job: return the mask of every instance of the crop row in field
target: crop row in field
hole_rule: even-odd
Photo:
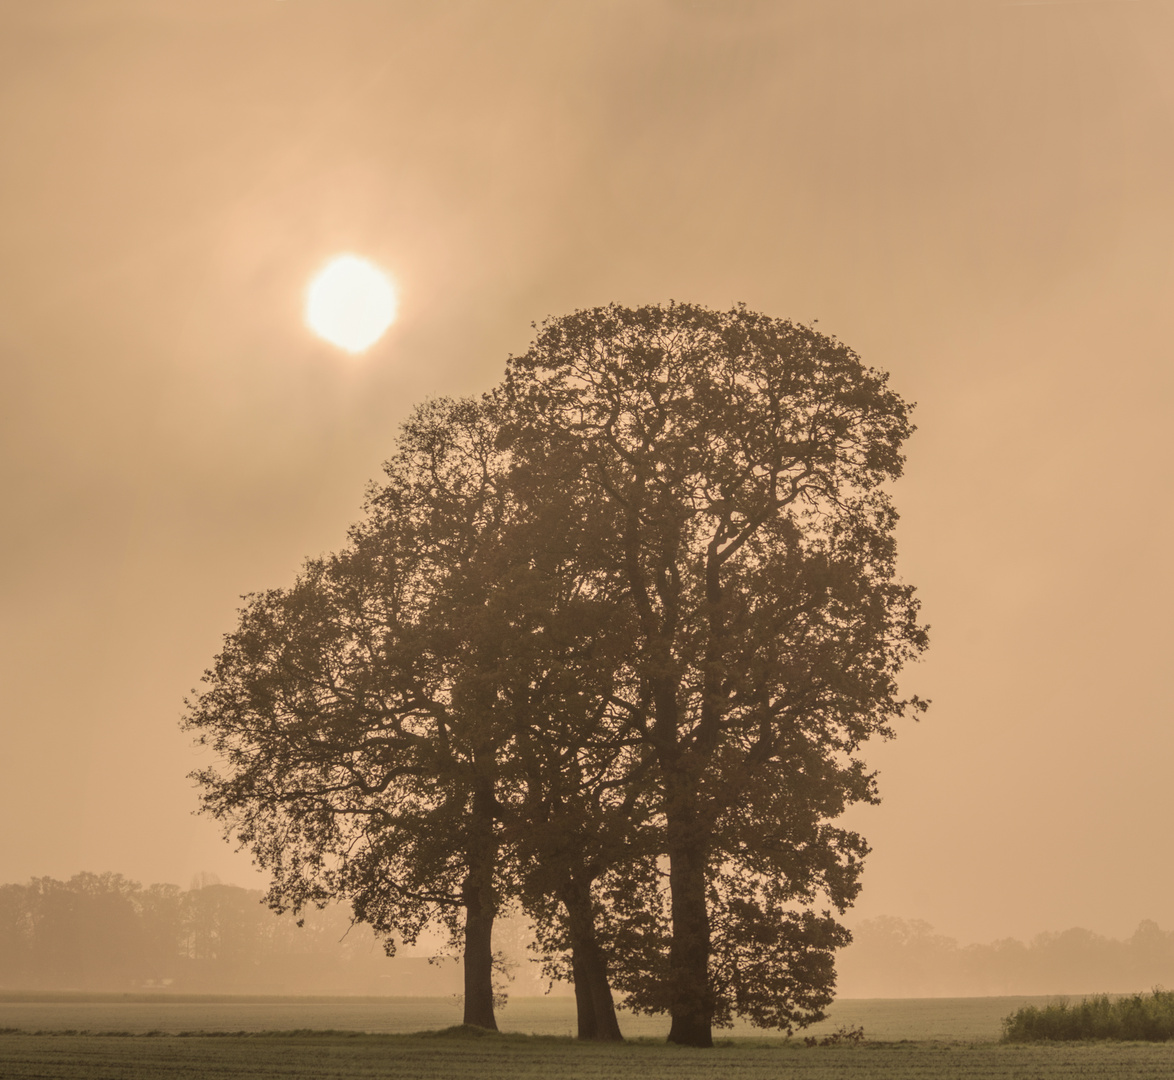
[[[830,1080],[845,1077],[854,1080],[955,1077],[971,1080],[1015,1080],[1027,1076],[1041,1080],[1081,1077],[1120,1080],[1167,1077],[1174,1073],[1174,1046],[1167,1044],[1080,1044],[1010,1045],[993,1043],[899,1042],[808,1048],[794,1041],[730,1040],[710,1051],[689,1050],[648,1040],[620,1045],[577,1044],[565,1038],[494,1035],[444,1038],[431,1034],[396,1036],[320,1033],[241,1035],[152,1036],[6,1033],[0,1033],[0,1074],[9,1080],[50,1077],[61,1080],[195,1080],[213,1076],[220,1080],[458,1080],[512,1080],[556,1076],[563,1080],[604,1080],[619,1076],[637,1076],[642,1080],[707,1080],[716,1074],[735,1073],[739,1080]]]

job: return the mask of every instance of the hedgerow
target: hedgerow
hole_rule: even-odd
[[[1062,998],[1043,1007],[1025,1006],[1003,1020],[1003,1042],[1087,1040],[1167,1041],[1174,1038],[1174,992],[1156,988],[1149,995],[1139,994],[1113,997],[1107,994],[1088,996],[1075,1005]]]

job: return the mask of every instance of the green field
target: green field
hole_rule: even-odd
[[[326,1029],[383,1034],[402,1034],[449,1027],[460,1022],[461,1010],[454,1000],[442,998],[222,996],[204,995],[148,994],[0,994],[0,1029],[142,1033],[149,1032],[248,1032]],[[1049,998],[991,997],[987,998],[840,1000],[831,1007],[828,1020],[804,1032],[821,1037],[840,1027],[862,1027],[870,1040],[998,1040],[1003,1018],[1026,1004],[1044,1005]],[[570,997],[514,997],[497,1018],[503,1031],[527,1034],[567,1036],[575,1031],[574,1000]],[[628,1038],[664,1039],[668,1031],[668,1018],[621,1015],[621,1027]],[[717,1034],[761,1038],[765,1034],[747,1024]]]
[[[574,1005],[570,998],[521,998],[511,1001],[498,1020],[510,1034],[477,1036],[420,1034],[457,1023],[460,1009],[449,999],[248,997],[176,995],[0,994],[0,1077],[9,1080],[355,1080],[359,1078],[517,1080],[550,1076],[559,1080],[689,1080],[728,1075],[736,1080],[795,1077],[804,1080],[963,1077],[971,1080],[1174,1077],[1174,1043],[1126,1043],[1000,1044],[1001,1020],[1023,1004],[1048,1000],[1036,998],[909,999],[836,1002],[828,1021],[807,1032],[822,1036],[838,1027],[864,1027],[867,1043],[807,1048],[801,1036],[790,1040],[738,1028],[710,1052],[665,1045],[665,1019],[624,1016],[624,1031],[634,1041],[618,1046],[578,1045],[566,1036],[573,1029]]]
[[[791,1077],[807,1080],[960,1077],[982,1080],[1089,1078],[1167,1078],[1174,1074],[1174,1046],[1167,1044],[1088,1044],[1006,1045],[990,1042],[884,1042],[860,1045],[809,1048],[782,1040],[731,1040],[710,1051],[689,1050],[646,1041],[617,1046],[578,1045],[565,1038],[525,1036],[456,1037],[330,1034],[225,1036],[26,1035],[0,1033],[0,1074],[7,1080],[270,1080],[357,1080],[362,1077],[407,1080],[556,1078],[560,1080],[707,1080],[718,1075],[744,1080]]]

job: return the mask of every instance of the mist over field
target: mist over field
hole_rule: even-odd
[[[450,948],[448,958],[435,962],[445,943],[438,938],[401,948],[389,959],[368,927],[356,923],[338,906],[308,912],[301,927],[291,915],[276,915],[263,905],[261,891],[197,879],[186,890],[173,885],[142,886],[115,874],[81,874],[65,882],[47,878],[0,886],[0,992],[54,991],[231,994],[356,995],[447,997],[461,993],[461,972]],[[862,921],[855,927],[853,943],[838,955],[838,998],[915,998],[1131,992],[1174,983],[1174,934],[1147,920],[1127,939],[1111,939],[1080,928],[1042,933],[1025,942],[1012,939],[962,945],[923,922],[886,916]],[[512,996],[568,995],[569,983],[549,983],[527,947],[532,938],[526,921],[518,916],[501,920],[494,939],[504,962],[498,985]]]

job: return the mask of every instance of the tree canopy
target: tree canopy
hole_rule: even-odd
[[[580,555],[619,581],[637,629],[628,713],[651,766],[641,778],[651,789],[670,889],[656,921],[667,940],[667,968],[616,971],[633,1004],[672,1012],[672,1041],[708,1046],[711,1023],[738,1013],[764,1025],[788,1027],[832,1000],[832,950],[849,939],[830,915],[810,910],[819,897],[842,913],[856,895],[865,846],[861,837],[830,824],[850,802],[876,800],[874,779],[855,753],[868,737],[892,735],[891,721],[924,705],[898,691],[897,673],[927,645],[913,590],[895,576],[894,510],[880,485],[902,471],[901,446],[911,431],[908,406],[847,347],[808,328],[737,309],[724,313],[677,304],[631,310],[613,305],[546,323],[529,352],[509,363],[505,392],[511,406],[510,445],[535,492],[561,500],[571,496],[609,522],[604,543]]]
[[[438,919],[464,938],[467,1022],[492,1027],[492,919],[512,903],[534,918],[553,971],[574,977],[583,1037],[619,1038],[610,987],[635,1009],[670,1012],[675,1042],[711,1046],[711,1028],[737,1015],[784,1030],[819,1019],[834,990],[834,951],[850,939],[836,919],[855,899],[867,843],[834,823],[849,804],[879,797],[859,748],[925,703],[900,691],[897,675],[928,643],[913,590],[896,575],[895,512],[882,485],[900,475],[911,409],[846,346],[809,328],[751,313],[675,305],[587,310],[544,324],[527,353],[510,359],[504,383],[478,401],[426,403],[404,427],[397,451],[341,553],[309,562],[293,587],[251,596],[186,719],[222,760],[199,774],[205,804],[272,874],[271,904],[296,907],[342,897],[381,933],[409,938]]]
[[[537,910],[551,893],[570,911],[567,944],[580,969],[581,1033],[619,1037],[609,991],[582,918],[594,847],[607,830],[583,825],[589,811],[604,820],[589,791],[623,748],[604,721],[616,664],[608,659],[619,624],[608,616],[607,590],[587,588],[565,559],[575,550],[548,516],[531,520],[513,493],[497,447],[498,424],[492,401],[428,402],[407,422],[383,484],[369,492],[366,515],[340,553],[308,561],[292,588],[251,595],[186,720],[222,762],[197,774],[205,806],[273,877],[268,901],[280,910],[345,898],[360,919],[388,937],[412,941],[430,922],[447,925],[464,950],[466,1024],[494,1027],[492,925],[504,902],[527,900]]]

